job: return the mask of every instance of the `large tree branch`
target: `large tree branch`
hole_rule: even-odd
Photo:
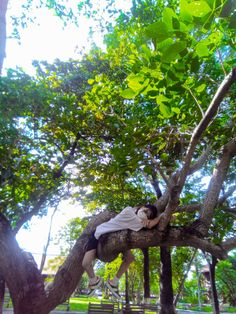
[[[229,214],[230,214],[235,217],[236,217],[236,207],[233,207],[229,208],[224,208],[223,210]]]
[[[212,177],[210,181],[208,189],[201,211],[201,218],[205,223],[208,227],[210,226],[215,208],[218,201],[220,192],[224,181],[226,177],[230,162],[233,156],[235,156],[236,152],[236,138],[234,138],[227,144],[223,147],[222,154],[221,158],[217,160],[215,169],[214,169]]]
[[[21,216],[17,222],[15,228],[13,230],[15,234],[17,233],[24,223],[30,220],[33,216],[37,214],[44,203],[46,202],[47,198],[49,192],[48,191],[43,195],[42,195],[32,209]]]
[[[185,182],[187,175],[189,171],[191,160],[197,144],[201,136],[205,130],[216,114],[219,107],[222,101],[223,100],[232,84],[236,82],[236,68],[234,68],[229,75],[225,77],[225,78],[219,87],[208,108],[204,116],[198,125],[193,132],[187,151],[185,159],[183,168],[181,169],[179,178],[178,183],[178,185],[182,188]]]
[[[236,236],[231,238],[230,238],[221,243],[222,248],[227,251],[229,251],[236,248]]]
[[[214,244],[207,240],[200,238],[195,234],[199,233],[192,228],[180,227],[169,227],[166,232],[162,232],[157,229],[147,230],[142,230],[138,232],[127,230],[116,232],[110,234],[104,235],[99,239],[98,254],[99,259],[106,261],[110,261],[114,259],[120,252],[124,252],[128,249],[138,248],[142,248],[158,246],[163,246],[192,247],[200,249],[210,253],[218,258],[223,259],[227,257],[225,250],[220,246]]]
[[[146,248],[150,246],[158,246],[162,245],[167,246],[190,246],[201,249],[214,255],[221,259],[226,257],[226,253],[222,247],[214,244],[197,236],[193,228],[185,227],[171,227],[163,232],[159,231],[157,228],[150,230],[142,230],[138,232],[127,230],[111,233],[104,235],[99,239],[98,256],[102,261],[111,261],[120,253],[132,248]],[[74,290],[81,278],[84,271],[82,267],[82,262],[85,251],[85,246],[92,231],[103,222],[108,220],[116,215],[117,213],[105,211],[94,217],[90,221],[88,225],[82,234],[77,240],[75,245],[64,263],[59,269],[52,284],[46,288],[47,302],[51,308],[67,299]]]
[[[229,187],[228,191],[225,192],[221,198],[220,196],[219,202],[220,204],[224,203],[227,199],[229,197],[236,191],[236,185],[232,185],[234,186]]]
[[[208,158],[209,156],[211,147],[209,146],[208,146],[205,151],[204,151],[200,157],[194,164],[190,166],[189,171],[188,175],[189,174],[190,175],[202,168],[202,167]]]
[[[200,211],[203,205],[200,203],[195,203],[197,204],[193,204],[178,206],[175,211],[176,212],[185,212],[189,213],[193,212]],[[236,185],[232,186],[226,191],[222,197],[220,197],[216,205],[216,207],[217,207],[221,205],[233,194],[236,189]],[[223,211],[228,212],[235,214],[236,214],[235,208],[231,208],[226,207],[228,208],[222,208]]]
[[[198,232],[192,227],[170,227],[163,232],[156,228],[151,230],[142,230],[137,232],[126,230],[107,234],[102,236],[99,240],[98,255],[102,260],[107,261],[113,260],[118,254],[132,248],[146,248],[150,246],[189,246],[203,250],[221,259],[226,257],[226,250],[230,247],[236,246],[236,241],[228,241],[223,244],[226,246],[221,246],[215,245],[208,241],[198,237]],[[116,215],[117,213],[105,211],[92,218],[82,234],[77,240],[75,245],[65,261],[58,271],[52,284],[48,285],[45,289],[45,294],[41,294],[41,298],[36,299],[35,306],[43,301],[48,312],[54,308],[58,304],[66,300],[72,293],[75,289],[83,274],[84,270],[82,266],[82,262],[85,251],[85,246],[92,231],[103,222],[108,220]],[[5,253],[0,255],[0,268],[7,274],[6,279],[11,281],[10,284],[14,290],[14,277],[8,270],[7,256],[17,252],[18,259],[20,253],[18,247],[14,253],[14,247],[5,242],[0,235],[0,241],[3,240]],[[7,223],[2,216],[2,222],[0,221],[0,227],[7,228]],[[32,269],[35,280],[38,280],[38,271]],[[20,294],[19,301],[24,300],[24,296]],[[13,234],[12,236],[13,243],[15,240]],[[17,267],[12,268],[17,272]],[[0,252],[4,248],[0,246]],[[3,256],[4,254],[4,264],[3,261]],[[38,281],[41,285],[41,280]]]
[[[204,116],[193,132],[186,154],[184,161],[184,164],[182,168],[179,172],[178,179],[176,185],[171,187],[169,200],[165,210],[165,216],[160,220],[160,225],[161,231],[165,229],[169,222],[172,214],[178,206],[180,194],[182,190],[190,170],[191,161],[195,150],[201,136],[207,127],[214,117],[222,101],[226,95],[230,87],[236,80],[236,67],[223,81],[217,91]]]

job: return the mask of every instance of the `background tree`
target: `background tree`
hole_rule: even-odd
[[[236,302],[236,296],[235,298],[236,292],[235,294],[236,289],[235,282],[236,273],[235,266],[235,257],[232,257],[232,259],[225,261],[220,261],[218,264],[216,269],[217,285],[218,290],[223,302],[226,303],[226,302],[230,304],[231,306],[235,306]]]

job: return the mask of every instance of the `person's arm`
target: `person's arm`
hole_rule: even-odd
[[[148,220],[148,223],[146,224],[146,228],[150,229],[157,225],[159,222],[161,218],[162,217],[166,214],[162,213],[159,215],[159,216],[151,220]]]

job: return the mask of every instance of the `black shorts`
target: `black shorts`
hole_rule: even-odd
[[[86,246],[86,252],[94,249],[97,249],[98,241],[95,237],[94,235],[95,231],[94,231],[89,238],[89,239]]]

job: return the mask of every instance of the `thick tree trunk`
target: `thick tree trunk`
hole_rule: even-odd
[[[126,270],[125,275],[125,304],[129,304],[130,303],[130,299],[129,286],[128,270],[127,272]]]
[[[8,0],[1,0],[0,3],[0,76],[2,72],[3,62],[5,57],[6,41],[6,14],[7,10]]]
[[[0,314],[4,313],[3,312],[4,297],[5,291],[5,280],[3,276],[2,275],[1,273],[0,275]]]
[[[160,286],[161,284],[160,299],[161,307],[160,314],[175,314],[177,313],[174,306],[173,302],[174,298],[173,292],[172,281],[172,273],[171,258],[170,249],[165,247],[161,247],[160,249],[161,261],[161,267]]]
[[[2,214],[0,217],[0,257],[1,255],[0,272],[3,274],[10,292],[15,314],[36,314],[37,304],[44,304],[46,296],[44,290],[44,283],[42,278],[33,259],[27,254],[20,249],[16,241],[13,233],[7,221]],[[41,311],[39,307],[37,314],[47,314],[47,311]]]
[[[149,252],[148,248],[144,248],[146,249],[142,249],[144,260],[143,267],[144,285],[144,296],[145,302],[149,302],[148,301],[150,297],[150,284],[149,267]]]
[[[214,312],[214,314],[219,314],[220,312],[218,296],[216,287],[215,276],[215,268],[217,263],[217,259],[213,256],[212,257],[212,263],[211,263],[208,261],[210,275],[211,291],[212,300]]]

